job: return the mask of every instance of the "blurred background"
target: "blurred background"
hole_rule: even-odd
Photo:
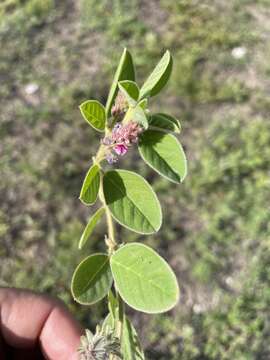
[[[91,156],[98,146],[99,137],[80,116],[78,105],[86,99],[94,98],[104,102],[123,47],[127,46],[134,56],[139,84],[148,75],[166,48],[171,50],[174,60],[173,75],[165,92],[151,101],[150,109],[171,113],[180,119],[183,128],[180,138],[188,156],[189,174],[184,183],[178,186],[160,178],[141,162],[136,149],[119,165],[128,168],[135,168],[153,184],[163,207],[164,223],[158,235],[144,237],[118,228],[122,241],[143,241],[156,249],[170,262],[178,277],[182,294],[180,304],[168,314],[152,316],[129,312],[145,347],[147,358],[152,360],[221,359],[270,359],[270,214],[269,210],[270,158],[270,0],[61,0],[1,0],[0,6],[0,285],[25,287],[59,296],[85,325],[92,329],[104,314],[104,303],[89,308],[76,305],[70,295],[70,281],[75,265],[88,254],[104,249],[103,240],[105,224],[100,224],[84,253],[77,250],[78,239],[93,209],[85,208],[78,199],[81,184],[90,164]]]

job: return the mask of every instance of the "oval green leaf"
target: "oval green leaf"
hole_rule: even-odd
[[[144,129],[147,129],[148,127],[148,120],[146,115],[144,111],[141,106],[141,105],[138,104],[133,110],[132,115],[132,120],[136,122],[141,125]]]
[[[147,164],[161,175],[173,182],[178,183],[183,181],[187,173],[187,163],[186,159],[185,154],[181,145],[178,141],[173,135],[164,133],[160,131],[149,130],[140,135],[139,150],[140,154],[143,159]]]
[[[166,84],[168,81],[171,74],[172,68],[172,58],[170,52],[167,50],[153,71],[147,79],[143,85],[140,91],[140,99],[150,96],[150,97],[155,95],[159,93]]]
[[[172,116],[166,114],[160,113],[156,113],[158,114],[154,114],[149,118],[149,122],[150,128],[158,128],[155,130],[159,130],[159,129],[167,131],[171,131],[176,133],[180,133],[181,128],[180,123],[177,119]]]
[[[101,132],[105,130],[106,117],[105,108],[102,104],[95,100],[89,100],[84,102],[79,106],[82,115],[87,122],[96,130]]]
[[[116,97],[117,93],[118,82],[122,80],[129,80],[134,81],[135,79],[135,71],[133,63],[132,57],[128,50],[125,48],[120,59],[120,61],[115,74],[114,77],[113,82],[110,89],[106,104],[106,113],[108,117],[110,116],[110,112]]]
[[[161,225],[162,219],[161,207],[156,195],[151,187],[145,179],[136,173],[125,170],[111,170],[104,174],[103,181],[103,188],[105,201],[112,215],[115,219],[118,222],[129,229],[142,234],[150,234],[158,231]]]
[[[176,305],[179,299],[179,289],[176,277],[172,270],[164,259],[157,254],[154,250],[149,247],[139,243],[131,243],[123,246],[113,254],[110,260],[111,268],[114,280],[118,290],[122,298],[128,305],[137,310],[147,313],[161,313],[169,310]]]
[[[90,218],[87,225],[86,226],[80,239],[78,247],[81,250],[86,243],[88,239],[91,235],[94,229],[104,214],[105,212],[105,210],[102,206],[102,208],[98,209]]]
[[[99,166],[94,164],[90,168],[84,180],[80,194],[80,195],[79,199],[86,205],[90,205],[94,204],[97,198],[100,184],[100,171]]]
[[[96,303],[107,295],[112,285],[113,281],[109,263],[109,257],[105,254],[95,254],[88,257],[81,262],[76,269],[73,276],[71,286],[71,291],[75,301],[81,304],[86,305],[90,305]]]
[[[121,80],[118,84],[119,88],[123,93],[127,101],[130,106],[135,106],[138,99],[139,93],[139,89],[137,85],[134,81],[126,80],[122,81]]]

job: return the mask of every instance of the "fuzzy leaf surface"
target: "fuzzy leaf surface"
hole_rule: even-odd
[[[95,165],[92,165],[87,173],[82,186],[79,199],[86,205],[90,205],[94,204],[97,198],[100,184],[100,170],[98,166],[98,165],[93,164]]]
[[[164,133],[164,132],[152,130],[148,130],[140,136],[139,149],[140,154],[143,159],[147,164],[161,175],[173,182],[178,183],[183,181],[187,173],[187,163],[184,151],[180,143],[173,135]]]
[[[161,113],[157,113],[150,116],[149,121],[149,125],[152,127],[158,128],[164,130],[168,130],[176,133],[180,133],[181,128],[179,120],[178,120],[172,116],[165,114]]]
[[[73,276],[71,286],[71,291],[74,298],[77,302],[84,305],[88,305],[96,303],[107,295],[112,285],[113,281],[109,263],[109,257],[105,254],[95,254],[88,257],[81,262],[76,269]]]
[[[143,85],[140,91],[140,99],[150,96],[151,97],[159,93],[162,89],[167,83],[171,74],[172,68],[172,58],[170,52],[167,50],[153,71],[147,79]]]
[[[149,234],[157,232],[161,226],[162,218],[161,207],[156,195],[151,187],[145,179],[139,175],[133,172],[125,170],[112,170],[104,174],[103,181],[103,185],[104,195],[106,203],[109,208],[112,215],[115,219],[118,222],[129,229],[142,234]]]
[[[130,108],[129,118],[141,125],[144,129],[147,129],[148,127],[148,120],[144,110],[143,109],[139,102],[134,108]]]
[[[110,262],[114,280],[121,296],[128,305],[137,310],[147,313],[161,313],[169,310],[176,305],[179,299],[179,289],[176,277],[172,270],[166,261],[158,254],[154,250],[147,246],[139,243],[132,243],[123,246],[116,251],[111,257]]]
[[[122,81],[121,80],[118,84],[119,88],[123,93],[130,106],[135,106],[139,96],[139,89],[137,85],[134,81],[126,80]]]
[[[135,71],[133,63],[132,57],[129,51],[125,48],[120,59],[120,61],[114,76],[113,82],[110,89],[106,104],[106,113],[108,117],[109,115],[112,107],[118,90],[118,82],[122,80],[128,80],[135,81]]]
[[[104,214],[105,213],[105,209],[103,207],[99,209],[90,217],[90,218],[86,226],[80,239],[78,247],[80,248],[78,249],[82,249],[91,235],[94,229]]]
[[[82,115],[87,122],[96,130],[102,132],[105,130],[106,119],[106,115],[105,108],[102,104],[95,100],[89,100],[84,102],[79,106]]]

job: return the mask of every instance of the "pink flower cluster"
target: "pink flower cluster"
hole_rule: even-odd
[[[124,125],[119,123],[115,125],[110,136],[105,137],[102,141],[104,145],[106,145],[111,148],[117,154],[115,155],[109,150],[106,158],[109,163],[113,163],[117,161],[117,155],[123,156],[127,153],[128,149],[132,144],[137,143],[138,137],[143,131],[142,127],[137,123],[132,121]]]
[[[124,95],[121,91],[118,91],[118,93],[116,97],[114,105],[112,106],[111,113],[114,118],[121,119],[124,115],[128,107],[128,104],[126,99]]]

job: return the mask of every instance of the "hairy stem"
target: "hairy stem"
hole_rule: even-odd
[[[108,248],[109,257],[111,256],[116,248],[117,244],[115,237],[115,231],[114,222],[112,216],[108,207],[105,202],[103,190],[103,178],[104,174],[103,173],[102,168],[100,168],[101,177],[100,184],[99,198],[105,209],[106,218],[107,226],[107,237],[105,238],[105,242]],[[125,317],[124,310],[124,303],[119,294],[116,288],[116,296],[118,300],[119,308],[119,314],[116,320],[115,327],[115,334],[119,339],[121,344],[122,335],[123,331],[124,315]],[[110,360],[117,360],[118,357],[114,355],[110,355]],[[102,153],[102,144],[99,149],[97,154]],[[100,166],[100,164],[97,160],[98,156],[95,158],[95,162]]]
[[[115,238],[115,232],[113,220],[109,209],[105,202],[103,190],[103,173],[102,169],[100,169],[101,177],[100,184],[101,182],[99,194],[99,198],[105,209],[106,218],[107,226],[108,231],[105,240],[105,242],[108,247],[108,251],[109,255],[111,255],[117,246],[117,244]]]
[[[106,205],[105,212],[106,210],[106,214],[108,233],[108,237],[106,243],[108,245],[108,249],[109,255],[111,255],[116,247],[117,243],[115,239],[115,232],[113,219],[109,210],[107,206]],[[117,290],[118,289],[115,289],[119,307],[119,313],[116,320],[115,327],[115,334],[117,338],[119,338],[121,344],[122,335],[123,331],[124,316],[124,303],[119,294]],[[110,360],[117,360],[117,356],[113,355],[111,355]]]
[[[113,220],[109,210],[107,206],[106,206],[105,210],[107,223],[108,233],[109,242],[112,246],[111,250],[109,247],[109,253],[111,256],[111,251],[113,251],[117,245],[115,238],[115,232]]]

